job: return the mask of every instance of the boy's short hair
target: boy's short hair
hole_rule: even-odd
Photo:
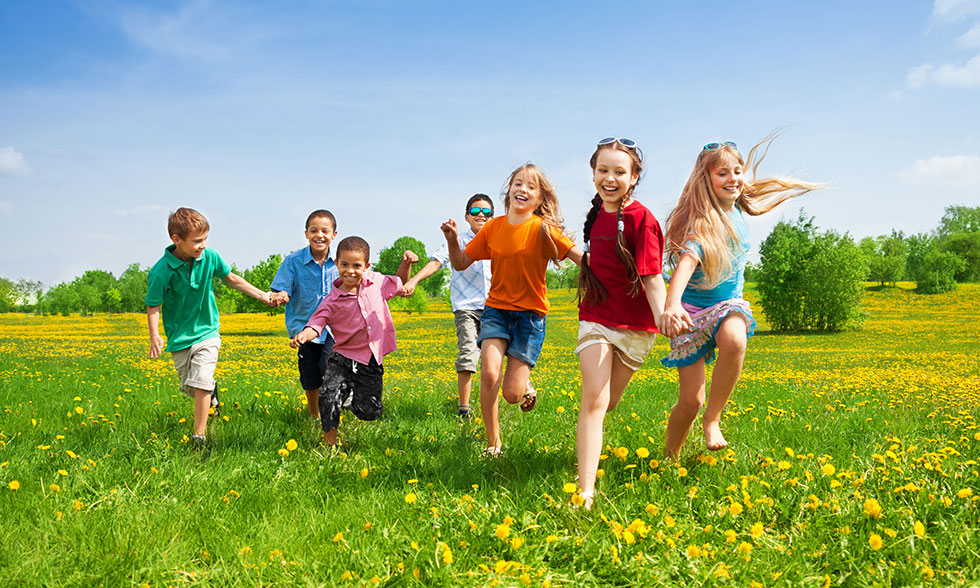
[[[187,238],[190,234],[209,231],[210,227],[209,223],[205,217],[200,213],[193,209],[181,207],[169,215],[168,220],[168,235],[176,235],[181,238]]]
[[[468,214],[470,209],[476,201],[485,201],[489,203],[491,210],[494,210],[494,204],[491,198],[485,194],[477,193],[470,197],[467,202],[466,207],[465,213]]]
[[[364,256],[366,261],[370,261],[370,247],[366,240],[357,236],[347,236],[338,243],[336,250],[336,254],[338,258],[343,252],[350,251],[361,252]]]
[[[314,218],[321,218],[319,217],[327,218],[331,221],[334,231],[338,230],[337,229],[337,223],[334,215],[329,210],[323,209],[319,209],[312,212],[308,217],[306,221],[305,228],[308,229],[311,222]]]

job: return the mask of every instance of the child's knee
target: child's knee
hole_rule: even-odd
[[[695,414],[700,411],[704,404],[704,398],[698,395],[683,395],[678,398],[677,407],[686,413],[693,413]]]

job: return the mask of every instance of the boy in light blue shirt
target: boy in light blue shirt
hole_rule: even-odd
[[[305,232],[309,245],[288,255],[282,262],[270,287],[274,304],[286,303],[285,322],[288,334],[291,339],[301,332],[321,302],[331,290],[334,282],[339,276],[334,260],[329,257],[331,243],[337,235],[335,217],[329,210],[319,209],[311,213],[307,218]],[[306,394],[309,411],[312,416],[319,418],[319,390],[323,381],[327,358],[333,350],[334,340],[329,329],[325,328],[319,336],[298,347],[298,365],[301,385]]]

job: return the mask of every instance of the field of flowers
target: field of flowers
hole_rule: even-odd
[[[980,381],[978,337],[980,286],[962,285],[949,295],[921,296],[906,287],[867,290],[863,330],[836,334],[776,335],[761,326],[750,342],[743,376],[722,421],[731,450],[710,454],[694,432],[679,462],[661,460],[665,419],[675,399],[676,373],[658,366],[667,344],[661,339],[606,425],[606,448],[593,511],[576,508],[575,427],[580,384],[573,348],[578,326],[572,293],[557,293],[541,363],[532,376],[542,397],[533,413],[502,407],[503,457],[481,461],[482,423],[455,417],[454,334],[451,311],[435,302],[425,314],[396,314],[399,350],[386,358],[385,417],[371,424],[344,418],[339,453],[318,446],[319,427],[307,414],[280,316],[236,315],[222,317],[223,344],[217,373],[225,413],[209,425],[209,445],[196,452],[190,445],[192,405],[178,390],[169,357],[149,361],[144,315],[77,317],[0,316],[0,577],[2,585],[131,586],[700,586],[977,585],[980,574]]]

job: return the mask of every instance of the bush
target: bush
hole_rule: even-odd
[[[953,253],[935,247],[931,247],[925,251],[922,257],[922,262],[919,268],[919,273],[916,277],[917,285],[917,291],[927,294],[932,294],[948,292],[954,289],[956,285],[956,276],[966,264],[960,257]]]
[[[775,331],[813,330],[836,331],[859,325],[862,317],[860,307],[864,279],[868,271],[865,256],[849,236],[830,231],[819,235],[812,218],[808,219],[802,214],[795,224],[779,222],[760,247],[762,262],[759,270],[758,289],[763,312]]]

